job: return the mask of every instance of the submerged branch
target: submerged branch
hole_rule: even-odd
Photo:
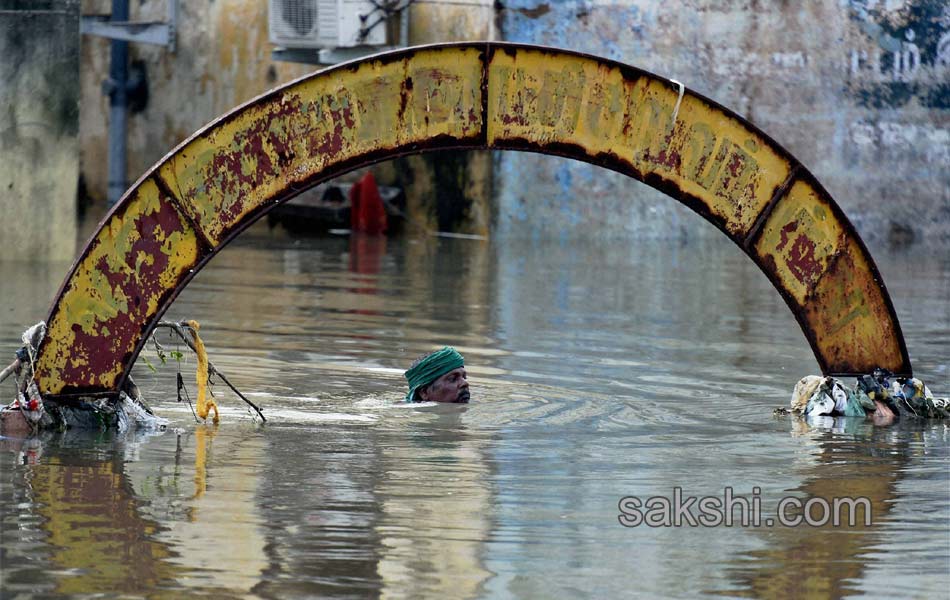
[[[197,352],[193,337],[194,333],[193,329],[187,324],[161,320],[156,326],[156,328],[163,327],[174,331],[188,346],[192,351]],[[208,364],[209,373],[217,375],[224,383],[248,405],[256,411],[262,422],[266,422],[266,419],[262,413],[261,409],[248,399],[215,367],[209,359]]]
[[[18,370],[20,366],[20,359],[15,359],[11,364],[0,372],[0,383],[1,383],[12,374]]]

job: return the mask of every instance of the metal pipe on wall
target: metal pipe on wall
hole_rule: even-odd
[[[116,204],[128,186],[126,170],[127,136],[128,70],[128,41],[111,40],[110,74],[106,89],[110,99],[110,107],[108,159],[108,203],[110,207]],[[129,18],[128,0],[112,0],[111,22],[127,22]]]

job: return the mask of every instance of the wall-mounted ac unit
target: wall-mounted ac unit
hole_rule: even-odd
[[[269,0],[268,8],[270,41],[273,45],[288,48],[344,48],[371,45],[383,45],[387,43],[385,19],[380,19],[381,13],[370,0]],[[367,31],[363,28],[374,25]]]

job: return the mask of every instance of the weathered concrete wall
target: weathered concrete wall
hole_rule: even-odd
[[[865,237],[887,239],[913,237],[947,241],[950,235],[950,6],[944,0],[823,0],[805,3],[709,0],[683,0],[666,4],[647,0],[572,0],[555,3],[538,0],[506,0],[500,14],[502,40],[558,46],[619,60],[677,80],[743,115],[781,143],[818,177]],[[504,154],[499,158],[495,184],[498,197],[498,230],[501,234],[542,236],[701,235],[713,232],[676,203],[631,180],[589,165],[527,154]]]
[[[317,66],[273,61],[268,36],[267,3],[262,0],[225,0],[190,2],[180,1],[177,51],[173,53],[161,47],[130,43],[130,59],[144,62],[149,82],[149,101],[144,111],[129,116],[127,176],[130,184],[182,140],[212,119],[267,90],[315,70]],[[432,230],[449,221],[458,230],[486,233],[491,219],[490,160],[474,152],[469,159],[455,162],[460,177],[446,177],[441,166],[434,164],[432,157],[411,157],[377,169],[380,183],[405,185],[412,220]],[[85,35],[82,50],[82,170],[88,193],[103,210],[107,187],[108,98],[102,94],[101,82],[109,75],[109,41]],[[411,6],[410,41],[414,44],[491,38],[495,14],[491,0],[456,0],[452,5],[421,3]],[[129,3],[132,21],[165,21],[168,0],[145,0]],[[437,191],[445,180],[464,182],[445,193],[463,204],[460,216],[439,211]],[[109,14],[110,0],[84,0],[83,14]]]
[[[411,44],[475,39],[502,39],[570,48],[631,63],[678,80],[746,116],[782,144],[817,175],[866,237],[950,239],[950,9],[940,0],[824,0],[803,5],[746,1],[691,0],[662,4],[647,0],[579,1],[507,0],[500,9],[491,0],[458,0],[452,4],[418,3],[411,8]],[[507,153],[491,158],[473,152],[463,160],[431,156],[403,158],[377,170],[380,182],[406,186],[411,219],[429,229],[449,228],[486,233],[494,220],[499,234],[541,236],[696,235],[713,234],[691,212],[639,183],[599,168],[552,157]],[[146,110],[130,117],[128,174],[131,182],[172,147],[208,121],[269,88],[311,71],[314,67],[271,61],[267,32],[266,3],[250,0],[222,0],[181,5],[178,51],[132,44],[131,55],[147,66],[151,93]],[[105,197],[108,101],[100,89],[108,69],[108,41],[85,36],[82,51],[82,169],[90,195]],[[166,1],[132,2],[132,19],[164,20]],[[84,13],[108,12],[109,0],[86,0]],[[462,210],[443,211],[449,204]]]
[[[0,114],[0,205],[2,209],[0,233],[0,260],[70,260],[74,256],[77,226],[76,201],[78,175],[79,73],[79,1],[63,0],[33,1],[0,0]]]

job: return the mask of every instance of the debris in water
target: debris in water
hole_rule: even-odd
[[[873,417],[890,421],[896,416],[902,419],[915,418],[946,419],[950,417],[950,400],[935,398],[927,386],[917,378],[894,377],[892,373],[884,369],[875,369],[871,374],[858,377],[854,389],[848,389],[843,382],[832,377],[807,376],[798,381],[791,396],[790,409],[781,408],[774,411],[777,415],[796,414],[808,417],[823,416]]]

